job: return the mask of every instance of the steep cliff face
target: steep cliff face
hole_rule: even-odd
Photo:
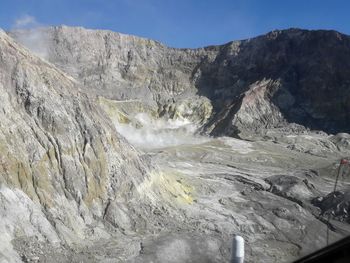
[[[242,41],[236,41],[220,46],[197,49],[178,49],[168,48],[154,41],[120,34],[108,31],[97,31],[80,28],[63,27],[41,28],[43,37],[47,45],[44,54],[49,61],[81,81],[94,93],[112,99],[140,99],[156,108],[160,105],[169,104],[173,100],[180,101],[185,97],[202,102],[201,96],[208,98],[213,106],[212,119],[207,123],[208,131],[214,134],[237,135],[241,132],[258,132],[263,128],[282,127],[289,123],[296,123],[311,129],[323,130],[332,133],[350,130],[349,80],[350,42],[349,37],[333,31],[311,31],[295,29],[280,31],[274,31],[266,35]],[[23,39],[23,35],[31,32],[13,32],[19,40]],[[254,99],[256,102],[254,107],[249,106]]]
[[[5,32],[0,31],[0,164],[0,185],[1,213],[2,217],[0,221],[1,237],[0,255],[11,262],[19,261],[19,257],[12,248],[10,241],[33,236],[53,246],[79,244],[98,238],[107,238],[111,235],[104,225],[112,225],[118,228],[118,224],[136,229],[138,223],[132,219],[133,215],[141,221],[143,216],[137,212],[138,206],[122,221],[115,222],[115,217],[128,211],[128,206],[137,201],[139,195],[136,189],[147,177],[147,163],[140,160],[137,151],[119,136],[109,119],[93,100],[80,91],[79,85],[75,80],[46,62],[34,56],[16,44]]]
[[[166,100],[184,92],[195,93],[195,88],[191,80],[192,71],[204,57],[215,55],[216,49],[181,50],[169,48],[155,41],[109,31],[93,30],[61,26],[34,30],[40,33],[38,38],[46,44],[44,50],[35,50],[39,54],[89,87],[90,91],[111,99],[142,99],[150,103],[160,100]],[[12,31],[12,35],[25,44],[27,40],[34,33],[30,31]]]
[[[349,134],[330,136],[321,132],[310,132],[305,128],[318,129],[330,132],[349,131],[348,89],[348,63],[349,38],[336,32],[295,30],[277,31],[249,40],[232,42],[225,45],[193,50],[168,48],[154,41],[107,31],[90,30],[62,26],[0,34],[0,232],[0,261],[83,262],[226,262],[230,256],[231,235],[239,233],[246,239],[247,262],[279,262],[288,261],[325,245],[326,219],[321,210],[312,203],[315,198],[326,197],[333,189],[332,183],[339,159],[350,153]],[[349,225],[334,218],[330,234],[332,241],[350,233]],[[117,131],[141,145],[150,144],[137,151]],[[198,128],[219,138],[193,135]],[[251,142],[225,137],[220,135],[250,137]],[[30,48],[32,53],[15,42],[9,35]],[[276,138],[272,142],[259,138]],[[347,186],[339,182],[340,191]]]
[[[239,115],[245,112],[249,115],[254,111],[255,130],[283,126],[287,123],[296,123],[311,129],[316,129],[334,133],[342,131],[349,131],[349,73],[350,41],[349,37],[334,31],[311,31],[295,29],[280,31],[274,31],[266,35],[244,41],[230,43],[222,47],[220,54],[215,61],[202,70],[202,77],[198,86],[200,94],[210,97],[217,112],[224,111],[236,103],[242,105],[232,114],[227,116],[227,123],[238,130],[246,130],[251,131],[251,118],[247,117],[247,123],[241,122]],[[252,100],[255,100],[253,110],[250,106]],[[225,132],[226,126],[218,132]],[[266,107],[265,101],[271,106]],[[237,111],[238,116],[234,116]]]

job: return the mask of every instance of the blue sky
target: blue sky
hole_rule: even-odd
[[[214,44],[221,44],[233,40],[248,38],[276,29],[295,27],[310,29],[334,29],[350,35],[350,1],[342,0],[210,0],[0,0],[0,27],[7,30],[16,27],[24,27],[42,25],[60,25],[81,26],[98,29],[109,29],[114,31],[136,35],[154,39],[173,47],[199,47]]]

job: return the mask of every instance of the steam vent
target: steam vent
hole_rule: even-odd
[[[0,262],[106,262],[164,263],[203,262],[230,262],[234,235],[244,237],[244,262],[290,262],[325,246],[350,234],[350,209],[349,166],[338,161],[350,156],[350,37],[335,31],[290,29],[278,30],[250,39],[196,49],[175,49],[152,40],[108,31],[62,26],[0,31]],[[338,175],[337,189],[333,188]]]

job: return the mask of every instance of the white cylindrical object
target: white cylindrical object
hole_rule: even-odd
[[[233,237],[232,248],[232,252],[231,263],[243,263],[244,259],[244,241],[243,237],[239,236],[240,235],[236,235]]]

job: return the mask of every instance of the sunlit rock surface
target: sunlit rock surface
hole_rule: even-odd
[[[325,245],[328,213],[336,213],[329,223],[331,242],[349,234],[347,178],[342,176],[336,193],[332,195],[339,159],[350,155],[349,118],[349,37],[332,31],[307,31],[294,29],[274,32],[252,39],[198,49],[172,49],[154,41],[112,32],[60,26],[0,34],[0,153],[0,242],[0,262],[228,262],[230,255],[232,236],[237,233],[246,239],[246,262],[288,262]]]
[[[192,98],[197,104],[206,103],[201,97],[208,98],[214,110],[209,112],[212,118],[206,127],[207,131],[215,135],[240,135],[244,137],[254,132],[259,134],[265,129],[287,127],[287,123],[295,123],[309,128],[334,133],[350,131],[350,97],[349,93],[350,73],[350,37],[334,31],[310,31],[297,29],[279,30],[251,39],[231,42],[221,46],[214,46],[197,49],[179,49],[169,48],[152,40],[106,31],[61,26],[33,30],[11,32],[14,37],[70,75],[84,84],[90,94],[97,94],[107,98],[122,100],[131,99],[138,99],[158,110],[163,105]],[[35,37],[41,44],[33,45]],[[286,131],[291,132],[296,130],[289,127]],[[202,109],[197,112],[202,114]]]
[[[133,212],[129,212],[129,206],[134,202],[138,203],[139,194],[136,187],[146,179],[149,163],[141,160],[137,151],[118,134],[103,110],[96,106],[88,96],[80,92],[79,85],[75,80],[46,62],[32,55],[17,44],[1,30],[0,35],[1,60],[0,73],[1,104],[0,109],[0,173],[1,218],[0,223],[2,241],[0,246],[1,260],[12,262],[21,261],[21,255],[14,251],[14,242],[33,237],[36,242],[42,242],[55,248],[65,245],[74,247],[89,244],[97,239],[108,238],[118,231],[119,213],[126,213],[128,222],[122,222],[135,231],[139,226],[133,218],[140,222],[144,218],[141,206],[132,206]],[[109,231],[110,225],[114,225],[115,231]]]

